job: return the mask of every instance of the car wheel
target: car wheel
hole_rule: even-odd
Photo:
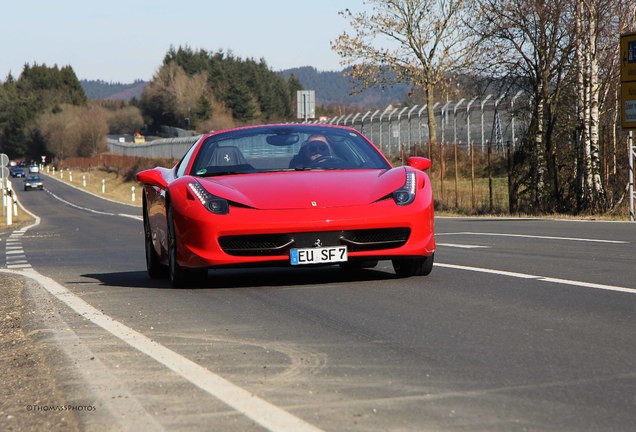
[[[393,259],[392,263],[397,276],[402,277],[421,276],[425,276],[431,273],[433,267],[434,257],[434,253],[429,256],[419,257],[415,258]]]
[[[144,215],[144,226],[145,248],[146,263],[148,275],[153,279],[163,277],[167,275],[167,267],[161,264],[159,257],[154,248],[152,240],[152,233],[148,216],[146,212]]]
[[[174,225],[174,220],[172,208],[170,205],[167,212],[168,224],[168,268],[169,278],[173,286],[178,288],[190,286],[196,283],[203,282],[206,277],[207,279],[207,269],[203,269],[187,270],[182,268],[177,261],[177,250],[176,231]]]

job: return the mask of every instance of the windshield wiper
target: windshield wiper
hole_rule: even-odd
[[[293,170],[295,171],[317,171],[336,170],[344,170],[349,169],[351,168],[333,167],[298,167]]]
[[[198,177],[209,177],[226,175],[245,174],[247,174],[251,172],[243,171],[233,171],[229,170],[227,171],[219,171],[209,172],[202,174],[198,175]]]

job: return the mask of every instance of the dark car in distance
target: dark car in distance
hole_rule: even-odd
[[[22,167],[14,166],[12,167],[10,167],[10,172],[12,177],[15,178],[21,178],[25,177],[25,171]]]
[[[24,182],[24,191],[31,189],[43,190],[43,183],[39,175],[35,174],[32,174],[25,177]]]

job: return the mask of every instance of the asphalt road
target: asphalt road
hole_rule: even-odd
[[[437,218],[436,223],[436,266],[429,277],[396,279],[389,262],[350,276],[336,268],[266,269],[210,271],[206,286],[179,290],[145,275],[141,209],[107,202],[48,179],[43,192],[20,192],[21,203],[41,218],[40,224],[6,242],[3,267],[35,277],[28,292],[30,303],[49,332],[42,342],[56,345],[56,373],[73,403],[93,404],[95,411],[78,413],[84,430],[101,430],[104,424],[127,430],[173,430],[482,431],[636,431],[636,224],[539,220]]]

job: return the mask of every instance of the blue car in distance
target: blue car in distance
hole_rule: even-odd
[[[24,180],[24,191],[31,189],[43,190],[43,183],[39,175],[35,174],[29,174]]]
[[[24,178],[25,176],[25,171],[22,167],[16,166],[12,166],[14,167],[10,167],[10,172],[12,177],[15,178]]]

